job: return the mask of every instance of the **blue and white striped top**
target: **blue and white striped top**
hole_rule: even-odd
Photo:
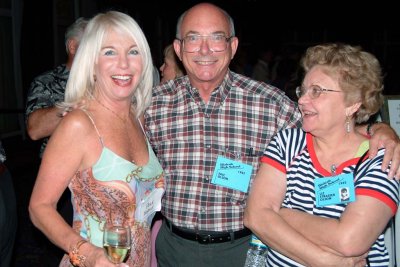
[[[272,140],[261,158],[261,162],[268,164],[287,174],[287,189],[285,198],[282,207],[299,210],[311,214],[328,218],[339,218],[346,208],[347,204],[343,204],[331,205],[323,207],[316,207],[314,187],[314,179],[331,176],[330,172],[322,167],[318,160],[313,146],[312,135],[304,132],[302,129],[289,129],[278,132]],[[384,149],[380,149],[376,157],[370,160],[367,156],[358,169],[354,180],[356,195],[366,195],[381,200],[391,208],[395,215],[399,199],[398,192],[399,182],[387,179],[387,174],[380,169],[383,161]],[[370,266],[388,266],[389,262],[389,257],[384,242],[383,232],[371,247],[369,255]],[[304,266],[269,248],[268,259],[268,266]],[[336,168],[336,174],[349,173],[353,172],[357,163],[360,158],[357,157],[344,162]]]

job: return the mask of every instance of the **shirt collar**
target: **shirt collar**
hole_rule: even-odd
[[[221,84],[212,91],[211,97],[216,99],[216,101],[223,103],[228,95],[233,83],[233,74],[229,69]],[[188,84],[187,82],[186,87],[191,95],[195,97],[199,97],[198,89],[192,86],[191,85],[188,78],[187,77]]]

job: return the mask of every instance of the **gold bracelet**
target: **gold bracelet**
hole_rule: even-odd
[[[75,246],[74,246],[70,249],[69,256],[71,264],[74,266],[84,267],[86,258],[85,256],[79,254],[79,247],[88,241],[83,239],[79,241],[78,241]]]

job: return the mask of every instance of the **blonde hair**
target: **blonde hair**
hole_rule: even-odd
[[[90,20],[87,26],[73,63],[67,84],[65,94],[65,101],[60,105],[67,109],[77,105],[84,106],[85,100],[92,98],[95,86],[94,67],[103,43],[109,31],[113,29],[130,36],[136,42],[139,52],[142,57],[143,71],[136,89],[132,98],[132,105],[137,117],[141,116],[150,103],[153,83],[153,67],[150,49],[146,39],[139,25],[129,15],[115,11],[111,11],[104,13],[100,13]]]
[[[164,55],[167,59],[168,58],[172,59],[175,64],[174,69],[176,76],[175,78],[185,75],[185,70],[182,63],[176,54],[172,44],[171,44],[164,48]]]
[[[350,105],[360,101],[361,106],[354,116],[357,123],[361,123],[367,121],[370,116],[378,112],[383,103],[383,98],[382,94],[383,88],[383,80],[381,67],[376,57],[370,53],[363,51],[361,47],[338,43],[330,43],[318,45],[308,48],[301,61],[302,66],[307,73],[313,67],[317,65],[323,66],[324,71],[329,75],[333,77],[337,77],[339,85],[345,94],[345,101]]]

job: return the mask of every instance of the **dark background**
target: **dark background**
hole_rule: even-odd
[[[302,53],[306,47],[323,42],[345,42],[360,46],[376,55],[380,61],[387,77],[386,94],[396,94],[398,68],[400,56],[400,35],[398,10],[394,6],[383,1],[346,1],[290,1],[286,0],[274,1],[248,0],[221,0],[212,2],[226,10],[234,18],[236,34],[239,38],[239,51],[244,50],[248,51],[250,63],[255,63],[257,52],[261,47],[271,47],[278,51],[284,47],[290,46]],[[37,75],[65,61],[65,52],[63,36],[66,27],[73,22],[74,18],[63,18],[61,14],[54,16],[52,0],[43,0],[39,1],[25,1],[23,10],[22,39],[21,53],[23,84],[25,94],[32,79]],[[151,48],[155,65],[159,67],[162,63],[162,52],[165,46],[172,42],[174,38],[177,18],[186,9],[202,1],[186,0],[169,1],[143,0],[90,0],[81,2],[79,16],[90,18],[97,13],[112,9],[122,11],[131,15],[141,26],[147,38]],[[55,45],[53,30],[55,20],[58,20],[60,36],[57,46]],[[60,4],[57,8],[63,12],[74,7]],[[57,58],[53,56],[55,49]]]
[[[290,47],[302,53],[306,47],[323,42],[343,42],[359,45],[376,55],[381,62],[385,75],[385,94],[399,94],[400,34],[398,9],[382,1],[352,1],[308,1],[223,0],[211,1],[226,10],[234,18],[236,34],[239,38],[239,53],[247,50],[249,63],[255,63],[257,51],[263,47],[269,47],[279,52],[283,47]],[[151,48],[155,65],[159,67],[163,60],[162,52],[164,47],[173,41],[177,19],[182,12],[200,1],[186,0],[171,1],[139,0],[41,0],[37,1],[27,0],[23,1],[21,43],[21,60],[23,89],[25,100],[30,83],[34,77],[64,62],[66,57],[63,36],[66,28],[79,16],[90,18],[98,12],[114,9],[130,14],[141,26],[147,38]],[[58,266],[59,259],[54,257],[54,249],[47,240],[31,223],[28,214],[27,207],[40,162],[38,156],[40,142],[35,142],[17,135],[3,140],[8,158],[6,163],[13,175],[17,199],[19,219],[13,266]],[[79,13],[72,7],[71,3],[78,3]]]

